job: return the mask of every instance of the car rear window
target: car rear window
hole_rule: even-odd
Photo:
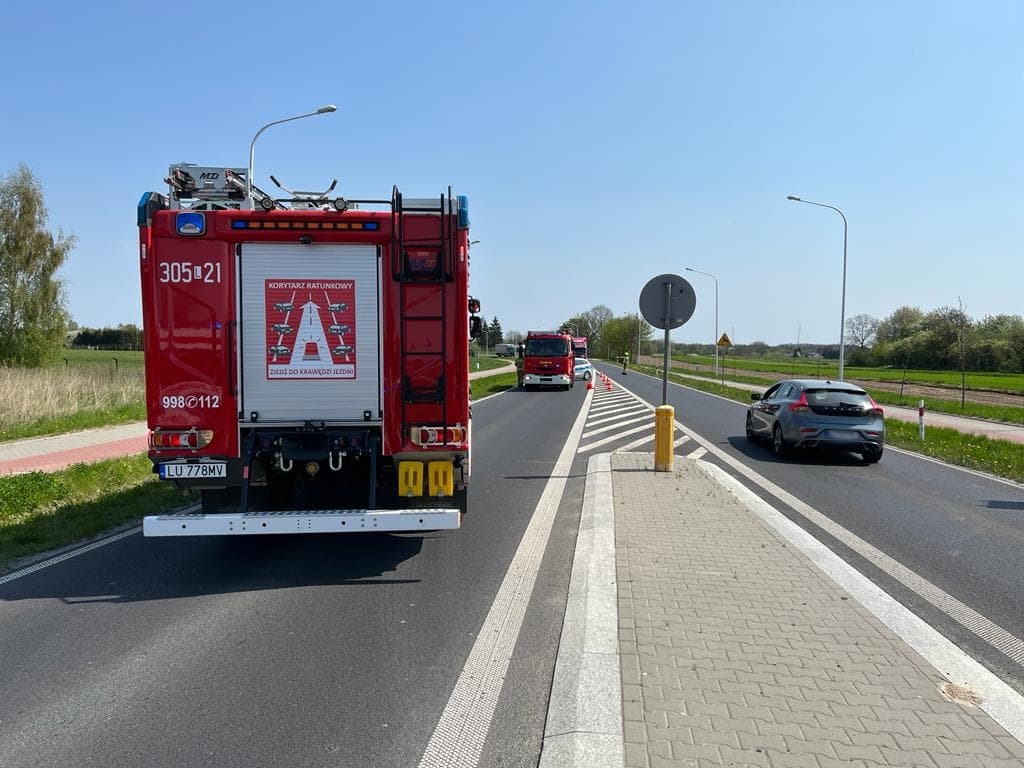
[[[837,406],[843,404],[851,404],[867,406],[871,406],[871,400],[866,392],[858,390],[814,389],[807,389],[804,393],[809,404],[813,406]]]

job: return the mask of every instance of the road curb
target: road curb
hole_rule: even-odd
[[[621,768],[624,762],[624,738],[622,726],[622,699],[618,633],[618,607],[613,496],[610,454],[604,453],[590,457],[565,614],[555,667],[539,768]]]

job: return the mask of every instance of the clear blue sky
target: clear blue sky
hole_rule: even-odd
[[[1024,3],[933,0],[841,2],[798,1],[530,2],[512,3],[123,3],[13,4],[4,12],[6,73],[0,85],[0,174],[26,164],[41,181],[50,213],[49,227],[77,234],[78,244],[63,270],[72,317],[87,327],[141,322],[134,208],[143,191],[160,190],[170,162],[246,167],[250,139],[262,124],[334,102],[338,112],[269,128],[256,143],[255,178],[263,186],[271,172],[291,188],[322,188],[337,176],[342,195],[385,198],[395,183],[408,195],[438,194],[449,186],[470,197],[473,238],[471,290],[507,331],[546,328],[601,303],[619,315],[638,311],[639,291],[652,276],[673,272],[689,278],[697,293],[697,310],[672,340],[710,342],[715,334],[715,283],[685,267],[712,273],[719,279],[718,326],[738,343],[838,342],[842,277],[842,220],[834,211],[786,201],[788,193],[837,206],[849,220],[846,314],[883,318],[902,305],[929,310],[961,303],[970,317],[1024,313]]]

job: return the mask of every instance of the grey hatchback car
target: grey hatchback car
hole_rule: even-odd
[[[864,389],[848,382],[812,379],[791,379],[777,382],[763,393],[752,393],[746,416],[746,435],[749,440],[769,439],[776,455],[783,457],[795,449],[826,448],[860,453],[865,463],[875,463],[881,458],[884,446],[884,424],[883,411]]]

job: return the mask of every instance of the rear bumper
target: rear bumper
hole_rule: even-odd
[[[530,374],[524,374],[522,378],[522,382],[524,386],[566,386],[573,384],[573,378],[565,374],[546,375]]]
[[[176,513],[143,517],[143,532],[146,537],[322,533],[401,532],[452,529],[459,529],[461,522],[461,511],[455,508],[441,509],[287,511],[264,511],[218,514]]]
[[[845,450],[859,452],[882,449],[884,445],[884,435],[868,434],[859,430],[849,430],[852,434],[840,436],[833,434],[829,434],[830,430],[821,430],[817,433],[809,434],[803,433],[794,444],[796,448]]]

